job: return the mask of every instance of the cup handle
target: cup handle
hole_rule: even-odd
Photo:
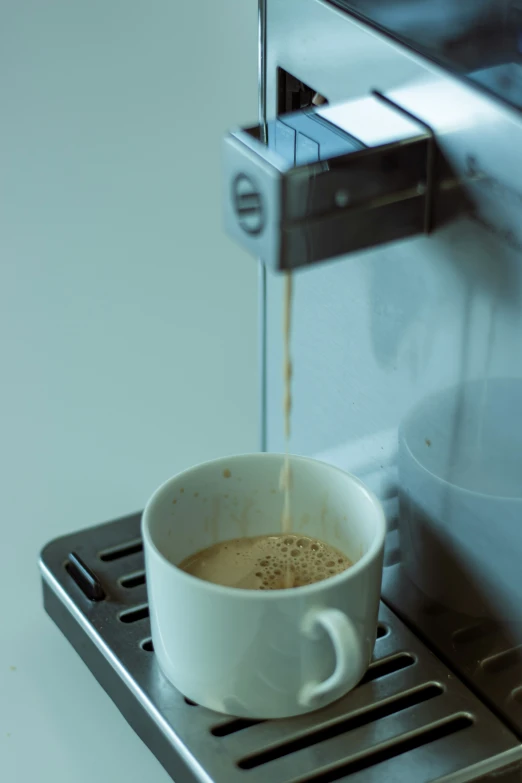
[[[302,686],[298,695],[299,704],[307,708],[317,699],[342,686],[348,691],[357,684],[363,669],[363,655],[360,640],[354,625],[350,619],[341,611],[337,609],[320,609],[309,611],[303,620],[301,629],[303,634],[310,639],[319,639],[321,628],[327,633],[334,647],[336,662],[333,673],[326,679],[322,681],[311,681]]]

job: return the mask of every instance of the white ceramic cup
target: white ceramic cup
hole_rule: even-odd
[[[162,672],[180,692],[195,702],[215,711],[250,718],[282,718],[310,712],[341,697],[358,683],[370,662],[376,637],[386,520],[379,501],[357,478],[323,462],[291,456],[293,532],[319,538],[344,552],[355,564],[345,571],[314,584],[286,590],[257,591],[217,585],[199,579],[175,567],[189,555],[225,539],[279,533],[283,498],[278,488],[283,455],[260,453],[220,459],[194,467],[168,480],[153,495],[145,508],[142,524],[153,646]]]

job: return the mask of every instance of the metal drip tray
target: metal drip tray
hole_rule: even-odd
[[[223,716],[190,703],[165,680],[156,663],[151,641],[141,540],[139,536],[140,515],[135,515],[52,541],[42,552],[40,564],[46,609],[141,738],[178,783],[191,780],[212,783],[328,783],[339,780],[354,783],[425,783],[438,780],[459,783],[472,780],[507,782],[522,780],[522,747],[515,735],[421,643],[385,605],[381,606],[379,630],[373,661],[361,684],[346,697],[320,711],[297,718],[278,721],[250,721]]]

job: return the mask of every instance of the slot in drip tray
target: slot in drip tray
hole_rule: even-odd
[[[254,721],[230,718],[209,711],[187,700],[166,681],[157,667],[151,639],[142,546],[139,534],[140,515],[135,515],[52,541],[43,551],[40,559],[45,608],[141,738],[178,783],[190,780],[218,783],[332,783],[339,780],[355,783],[458,781],[489,779],[488,775],[502,767],[522,770],[522,747],[516,738],[383,603],[373,661],[361,683],[346,697],[316,713],[278,721]],[[86,577],[77,577],[78,567]]]

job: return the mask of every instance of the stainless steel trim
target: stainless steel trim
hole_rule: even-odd
[[[260,123],[264,123],[266,119],[266,12],[267,14],[266,0],[258,0],[258,118]]]

